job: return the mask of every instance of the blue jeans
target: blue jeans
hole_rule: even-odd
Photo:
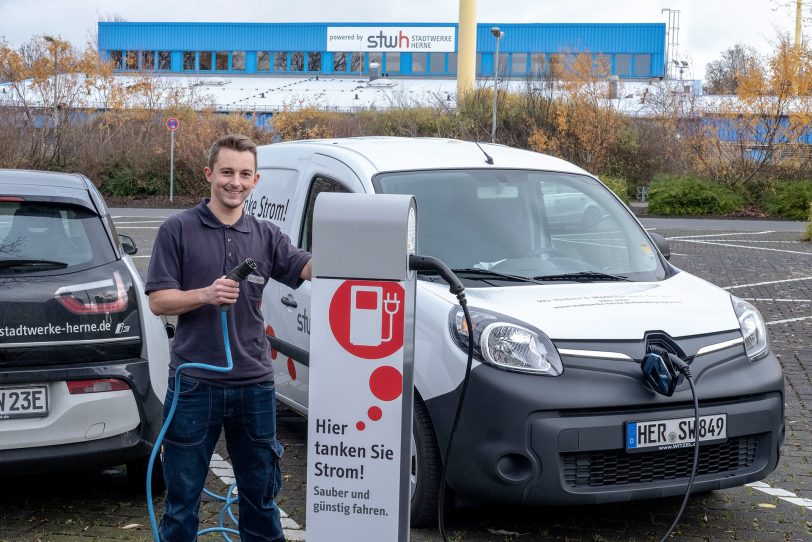
[[[226,388],[212,386],[195,379],[182,377],[179,401],[172,421],[165,436],[163,457],[164,473],[167,489],[159,533],[162,542],[194,542],[198,530],[201,495],[209,470],[209,462],[223,427],[225,431],[227,447],[235,474],[239,496],[239,531],[242,542],[273,542],[284,541],[279,510],[274,500],[281,486],[279,462],[283,450],[275,437],[275,390],[273,382]],[[174,379],[170,379],[164,410],[164,417],[168,413],[174,393]]]

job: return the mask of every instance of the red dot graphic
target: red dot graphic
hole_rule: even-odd
[[[266,336],[275,337],[275,332],[271,325],[267,325],[265,329],[265,332]],[[275,360],[277,356],[277,351],[273,349],[269,346],[271,358]]]
[[[358,423],[357,421],[356,427],[358,431],[363,431],[365,428],[365,424],[363,421],[359,421]]]
[[[370,389],[375,397],[383,401],[391,401],[399,397],[402,392],[402,375],[395,367],[389,366],[381,366],[374,370],[371,375],[369,381]]]
[[[373,421],[377,421],[381,419],[382,415],[382,411],[379,407],[375,406],[373,406],[369,408],[368,413],[368,417]]]
[[[292,380],[296,380],[297,376],[295,364],[291,358],[288,358],[287,363],[287,368]]]

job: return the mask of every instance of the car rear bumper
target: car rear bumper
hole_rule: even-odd
[[[147,362],[141,359],[129,359],[116,364],[28,368],[0,372],[0,386],[13,386],[45,384],[49,390],[49,413],[47,417],[0,420],[0,472],[13,473],[54,470],[63,467],[69,468],[103,466],[125,463],[148,455],[158,434],[162,420],[162,405],[151,389]],[[114,378],[126,381],[130,390],[71,395],[67,391],[66,380],[100,379]]]
[[[122,464],[147,457],[152,449],[152,441],[145,440],[139,428],[116,436],[74,443],[48,446],[0,450],[0,474],[15,474],[102,467]]]
[[[692,468],[693,448],[636,452],[625,451],[625,423],[693,417],[690,391],[683,384],[673,398],[660,397],[644,386],[633,371],[625,375],[607,372],[587,376],[586,371],[569,368],[570,377],[537,377],[505,372],[483,365],[473,371],[466,400],[448,464],[448,482],[458,495],[469,500],[540,505],[593,504],[678,495],[685,492]],[[700,445],[700,463],[693,491],[704,491],[732,487],[762,479],[776,468],[784,438],[783,379],[778,361],[772,355],[755,363],[736,359],[743,380],[722,390],[714,388],[714,368],[707,369],[697,381],[701,415],[727,414],[727,440]],[[445,445],[458,394],[454,393],[427,402],[438,435],[441,451]],[[750,381],[750,393],[735,394],[737,385],[746,387]]]

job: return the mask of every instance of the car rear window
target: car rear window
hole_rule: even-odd
[[[0,273],[10,273],[23,271],[72,271],[108,263],[117,258],[97,215],[82,207],[66,204],[23,201],[25,202],[0,202]],[[36,262],[53,262],[58,265],[40,265]]]

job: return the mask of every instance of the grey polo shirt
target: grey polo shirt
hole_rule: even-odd
[[[196,369],[184,370],[184,375],[221,385],[239,385],[273,380],[273,372],[264,331],[264,323],[260,308],[264,286],[270,278],[296,289],[301,283],[300,274],[311,255],[292,245],[290,239],[274,224],[245,214],[233,225],[223,225],[207,207],[208,199],[204,199],[199,205],[168,218],[159,229],[153,248],[146,285],[146,292],[165,289],[191,290],[209,286],[218,278],[228,273],[246,258],[252,258],[258,265],[250,278],[241,282],[238,302],[228,311],[227,318],[234,369],[226,374]],[[170,377],[181,363],[196,362],[225,366],[226,362],[219,306],[205,305],[179,316],[172,351]]]

